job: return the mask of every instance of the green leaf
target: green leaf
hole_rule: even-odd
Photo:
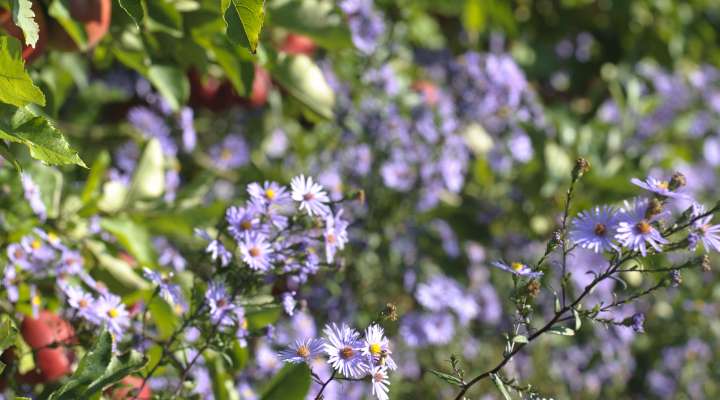
[[[274,323],[278,320],[281,314],[281,307],[275,304],[256,308],[246,308],[246,317],[248,324],[248,329],[252,331],[258,330]]]
[[[476,43],[479,33],[483,31],[486,21],[486,14],[481,0],[465,0],[463,16],[463,25],[468,33],[473,43]]]
[[[48,14],[56,20],[68,34],[80,49],[84,51],[87,47],[87,33],[83,24],[73,18],[70,12],[70,0],[53,0],[48,8]]]
[[[73,164],[86,167],[85,163],[81,160],[77,153],[71,148],[65,138],[46,118],[39,116],[24,108],[18,109],[4,105],[0,105],[0,138],[28,146],[32,157],[50,164],[60,165]]]
[[[81,360],[77,369],[64,385],[59,388],[50,395],[49,400],[58,400],[88,398],[98,393],[105,388],[119,381],[126,376],[140,369],[147,363],[147,359],[135,350],[118,356],[113,356],[112,345],[113,338],[107,331],[103,331],[91,350]]]
[[[573,336],[575,335],[575,331],[570,328],[566,327],[555,327],[547,331],[550,333],[565,336]]]
[[[231,43],[224,37],[220,40],[213,40],[197,36],[196,41],[204,47],[212,52],[214,57],[232,84],[238,95],[243,96],[249,96],[252,90],[252,85],[254,77],[254,65],[252,62],[252,56],[246,48]]]
[[[299,364],[287,364],[277,373],[263,390],[261,400],[304,400],[310,388],[311,380],[310,370],[306,364],[301,363]]]
[[[462,381],[458,377],[436,370],[430,370],[431,373],[448,383],[453,385],[460,386],[462,385]]]
[[[10,347],[15,343],[17,336],[18,330],[11,318],[7,314],[3,314],[0,318],[0,353],[6,349]],[[5,268],[9,268],[9,266]]]
[[[581,328],[582,324],[582,322],[578,311],[574,308],[573,307],[572,311],[574,318],[575,322],[575,326],[574,330],[577,331]]]
[[[140,225],[129,219],[120,217],[115,219],[107,218],[103,218],[100,223],[102,228],[116,237],[118,241],[129,253],[133,255],[140,264],[144,266],[154,266],[156,262],[156,258],[150,235],[144,226]]]
[[[34,21],[35,14],[32,8],[32,2],[29,0],[12,0],[12,14],[13,22],[22,30],[26,45],[32,46],[34,48],[39,38],[39,25]]]
[[[147,75],[148,79],[169,103],[172,109],[176,111],[187,101],[190,93],[190,88],[188,80],[185,74],[180,68],[169,65],[153,65],[148,70]]]
[[[90,169],[90,173],[88,177],[81,196],[82,201],[86,204],[96,196],[97,196],[105,173],[110,164],[110,155],[106,150],[102,150],[94,161]]]
[[[512,341],[516,343],[528,343],[528,339],[526,336],[522,335],[518,335],[514,337],[513,337]]]
[[[0,142],[0,154],[3,158],[9,162],[11,162],[18,172],[22,172],[22,169],[19,163],[12,152],[10,150],[9,146],[4,142]]]
[[[46,207],[47,216],[51,218],[57,218],[59,214],[60,210],[61,197],[63,185],[63,175],[60,171],[53,167],[43,165],[38,163],[33,163],[28,169],[29,174],[40,189],[40,196]]]
[[[504,400],[512,400],[512,398],[509,393],[506,387],[498,375],[494,374],[490,374],[491,379],[503,397]]]
[[[282,54],[278,60],[278,64],[271,69],[271,72],[276,81],[291,95],[315,113],[327,119],[332,118],[335,100],[334,93],[326,81],[319,67],[308,57],[304,55],[290,55]]]
[[[264,0],[221,0],[221,9],[224,15],[224,19],[226,24],[228,37],[234,42],[247,47],[254,53],[256,52],[260,34],[264,20]]]
[[[173,310],[172,306],[156,295],[149,303],[148,306],[153,321],[157,327],[160,339],[167,339],[172,335],[179,324],[179,321],[177,316]]]
[[[109,254],[105,246],[102,242],[88,241],[87,246],[98,261],[98,267],[94,272],[97,277],[108,285],[109,288],[114,292],[122,295],[129,294],[138,290],[146,290],[150,288],[149,283],[137,274],[133,268],[125,261]]]
[[[22,107],[30,103],[34,103],[43,106],[45,105],[45,98],[42,92],[38,87],[34,85],[32,80],[24,68],[24,62],[22,58],[21,45],[17,39],[4,35],[0,35],[0,102],[11,104],[17,107]]]
[[[293,32],[305,35],[313,39],[318,45],[330,49],[339,49],[352,47],[352,40],[351,35],[343,16],[334,5],[332,1],[322,0],[291,0],[283,2],[274,2],[268,6],[268,18],[273,26],[281,27]]]
[[[166,33],[176,38],[181,38],[183,35],[183,23],[182,14],[178,11],[173,3],[165,0],[150,0],[145,3],[147,10],[147,23],[148,30]]]
[[[122,9],[130,16],[138,27],[141,27],[142,22],[144,17],[143,0],[119,0],[119,4]]]
[[[126,199],[126,204],[131,204],[137,200],[150,199],[156,198],[162,195],[165,189],[164,157],[160,142],[156,139],[151,139],[146,145],[135,171],[128,192]]]

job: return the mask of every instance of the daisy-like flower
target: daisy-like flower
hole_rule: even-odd
[[[305,210],[311,217],[315,215],[326,216],[330,211],[330,207],[326,204],[330,201],[322,186],[314,182],[312,177],[305,178],[303,174],[292,179],[291,183],[292,195],[293,200],[300,202],[299,210]]]
[[[606,206],[598,207],[579,213],[572,223],[572,228],[570,232],[570,238],[581,247],[592,250],[596,253],[612,250],[617,250],[618,246],[613,243],[614,236],[617,226],[616,212],[612,207]]]
[[[25,270],[30,269],[31,265],[28,252],[25,249],[20,243],[13,243],[8,246],[6,251],[8,258],[11,262],[13,264]]]
[[[47,211],[44,203],[41,198],[40,188],[38,186],[28,174],[22,172],[21,177],[21,181],[24,192],[24,197],[29,204],[33,212],[38,216],[40,220],[44,221],[47,215]]]
[[[244,262],[252,269],[258,271],[267,271],[271,268],[270,257],[272,254],[272,250],[270,245],[267,241],[265,236],[261,234],[253,234],[247,236],[244,240],[240,242],[239,248]]]
[[[388,395],[390,382],[388,376],[387,371],[387,367],[380,365],[381,366],[376,366],[371,369],[370,373],[372,385],[372,394],[379,400],[388,400],[389,396]]]
[[[146,267],[143,270],[143,275],[153,283],[158,286],[160,296],[169,303],[175,306],[178,311],[182,312],[186,311],[187,307],[179,286],[171,283],[172,274],[165,276]]]
[[[340,209],[337,214],[333,216],[330,212],[326,218],[326,225],[324,233],[326,258],[328,263],[333,263],[336,252],[343,249],[348,240],[348,236],[347,232],[348,222],[340,218],[344,210]]]
[[[234,310],[235,317],[237,322],[237,329],[235,335],[241,347],[247,347],[247,338],[249,334],[249,330],[247,318],[246,319],[244,308],[241,306],[236,306]]]
[[[365,359],[362,355],[362,343],[357,332],[346,324],[342,324],[340,328],[334,323],[331,325],[326,325],[324,332],[326,337],[323,346],[324,350],[329,357],[328,361],[334,369],[343,374],[343,376],[353,378],[359,378],[363,376],[367,370]]]
[[[15,266],[11,264],[6,265],[3,278],[2,283],[7,293],[7,297],[10,302],[13,303],[17,302],[19,295],[19,290],[17,285],[20,281],[17,276],[17,272]]]
[[[251,232],[256,231],[260,225],[260,220],[256,211],[252,206],[246,207],[237,207],[233,206],[228,208],[226,212],[226,220],[229,226],[228,230],[237,241],[244,240]]]
[[[195,235],[209,242],[206,248],[205,252],[210,255],[211,259],[214,261],[220,260],[221,267],[224,267],[228,265],[232,258],[232,255],[218,239],[212,239],[206,231],[195,228]]]
[[[389,340],[385,337],[383,328],[379,325],[373,324],[366,329],[364,343],[362,350],[363,355],[367,357],[372,361],[373,365],[386,365],[391,370],[395,370],[397,366],[391,356],[392,353],[389,344]]]
[[[648,203],[648,199],[635,199],[632,204],[626,201],[621,213],[618,217],[620,221],[617,230],[615,237],[623,246],[634,251],[640,251],[643,256],[647,256],[647,246],[648,244],[658,252],[662,251],[660,245],[668,243],[655,228],[651,224],[657,216],[647,219],[646,214]]]
[[[670,181],[660,180],[652,177],[648,177],[643,181],[637,178],[632,178],[631,181],[633,184],[660,196],[665,197],[680,199],[686,199],[689,197],[687,194],[679,193],[670,188]]]
[[[129,314],[121,300],[121,298],[115,295],[107,293],[100,297],[95,303],[95,318],[106,325],[108,330],[118,339],[122,337],[124,332],[130,325],[130,321]]]
[[[693,222],[694,233],[696,241],[701,241],[706,252],[713,250],[720,253],[720,225],[711,225],[711,222],[713,215],[709,215]],[[697,215],[701,215],[705,212],[702,206]]]
[[[279,355],[282,361],[290,363],[308,363],[319,356],[323,349],[323,343],[321,340],[312,338],[297,339],[294,344],[290,345],[287,349],[283,350]]]
[[[247,191],[250,196],[264,206],[277,205],[284,205],[289,203],[291,199],[290,195],[287,191],[286,187],[282,186],[275,182],[265,181],[262,186],[258,183],[254,182],[249,184],[247,187]]]
[[[61,284],[60,287],[65,294],[69,305],[78,312],[81,317],[93,323],[98,323],[97,315],[93,311],[95,300],[91,294],[84,291],[79,287],[77,286],[65,284]]]
[[[219,323],[222,325],[233,325],[232,313],[236,310],[236,305],[231,300],[228,295],[224,283],[217,281],[213,281],[208,285],[208,289],[205,296],[210,308],[210,316],[213,323]]]
[[[496,261],[491,264],[500,269],[514,274],[518,276],[525,277],[533,278],[535,279],[540,277],[544,274],[541,272],[534,272],[530,267],[525,264],[518,262],[514,262],[510,264],[500,261]]]

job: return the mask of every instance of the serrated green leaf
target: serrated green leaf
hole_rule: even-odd
[[[35,85],[30,77],[25,70],[22,55],[20,42],[16,39],[10,36],[0,35],[0,102],[8,103],[17,107],[22,107],[30,103],[34,103],[43,106],[45,105],[45,97],[41,90]]]
[[[122,9],[130,16],[138,27],[141,27],[144,17],[143,0],[119,0],[119,4]]]
[[[431,373],[448,383],[453,385],[460,386],[462,385],[462,381],[457,377],[440,371],[434,370],[430,370]]]
[[[324,118],[328,119],[332,118],[335,101],[334,92],[327,83],[321,70],[310,58],[304,55],[290,55],[282,54],[279,58],[276,66],[271,69],[271,73],[277,82],[291,95],[316,114]]]
[[[101,227],[114,236],[118,241],[130,254],[134,256],[139,263],[144,266],[154,266],[156,262],[156,257],[149,233],[145,227],[127,218],[103,218],[100,223]]]
[[[0,105],[0,138],[28,146],[31,156],[48,164],[60,165],[73,164],[86,167],[78,155],[70,146],[64,137],[46,118],[39,116],[24,108],[18,109],[5,105]]]
[[[22,30],[26,45],[32,46],[34,48],[39,38],[39,27],[35,20],[35,14],[32,8],[32,2],[29,0],[12,0],[12,14],[13,22]]]
[[[163,96],[168,102],[173,110],[177,111],[181,106],[187,102],[190,92],[190,88],[188,80],[184,72],[179,67],[168,65],[152,65],[147,72],[147,78],[153,85]]]
[[[264,20],[264,0],[221,0],[221,8],[227,29],[228,37],[234,42],[247,47],[255,54],[257,47]]]
[[[298,364],[287,364],[275,375],[262,392],[261,400],[301,400],[305,399],[311,384],[311,377],[309,367],[304,363]]]

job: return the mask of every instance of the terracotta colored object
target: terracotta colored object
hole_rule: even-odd
[[[74,330],[68,322],[50,311],[45,310],[40,312],[37,318],[33,318],[28,316],[24,319],[21,325],[21,332],[25,341],[34,349],[46,347],[52,344],[63,345],[69,345],[75,343]]]
[[[241,105],[255,107],[255,108],[264,106],[267,102],[268,94],[272,83],[269,73],[263,67],[255,66],[255,73],[251,93],[249,97],[241,97],[237,94],[232,85],[228,80],[221,81],[215,78],[211,77],[202,78],[200,74],[193,69],[188,72],[188,77],[191,89],[190,104],[194,106],[204,107],[216,111],[220,111],[228,108],[233,105]]]
[[[419,80],[414,82],[412,86],[413,89],[421,94],[427,103],[432,106],[438,103],[439,97],[437,86],[433,83],[428,81],[423,80]]]
[[[33,61],[43,53],[47,42],[47,25],[43,9],[35,0],[32,5],[32,9],[35,14],[35,20],[39,27],[38,41],[36,42],[35,47],[28,46],[23,44],[22,55],[23,59],[29,63]],[[24,37],[21,29],[14,24],[12,18],[11,11],[2,9],[4,10],[0,10],[0,25],[6,33],[16,38],[24,44]]]
[[[107,33],[109,29],[111,21],[112,4],[111,0],[69,0],[70,13],[72,18],[82,23],[84,27],[87,37],[87,47],[91,48],[97,45]],[[53,20],[49,23],[50,41],[50,46],[56,49],[67,51],[78,51],[77,45],[60,24]]]
[[[56,347],[54,348],[44,348],[38,351],[36,355],[36,364],[40,371],[44,382],[50,382],[55,381],[71,373],[71,356],[66,348],[62,347]]]
[[[260,107],[265,105],[267,101],[268,95],[271,85],[271,80],[268,71],[261,67],[256,65],[255,68],[255,74],[250,99],[249,97],[249,102],[252,107]]]
[[[134,398],[141,400],[150,400],[152,396],[152,392],[149,385],[145,385],[137,396],[136,395],[138,389],[142,386],[143,380],[142,378],[135,376],[127,376],[121,380],[121,381],[115,388],[111,389],[109,395],[112,400],[122,400]]]
[[[291,54],[304,54],[310,56],[314,55],[317,47],[314,41],[310,37],[293,33],[289,33],[285,38],[283,42],[280,47],[281,51]]]

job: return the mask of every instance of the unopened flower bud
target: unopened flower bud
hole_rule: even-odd
[[[649,202],[645,213],[645,217],[646,219],[650,219],[654,216],[660,214],[663,210],[663,206],[662,202],[658,199],[656,198],[652,198]]]
[[[581,157],[578,157],[572,172],[572,180],[576,180],[580,178],[589,171],[591,167],[589,162],[585,159]]]
[[[687,183],[685,176],[681,173],[679,172],[675,172],[672,176],[669,182],[668,188],[673,191],[674,191],[686,185]]]
[[[554,231],[551,238],[547,244],[546,250],[546,254],[550,253],[556,248],[562,244],[562,234],[560,230],[555,230],[557,231]]]
[[[641,333],[644,332],[644,328],[645,316],[643,313],[637,313],[629,317],[622,321],[622,325],[630,327],[637,333]]]

